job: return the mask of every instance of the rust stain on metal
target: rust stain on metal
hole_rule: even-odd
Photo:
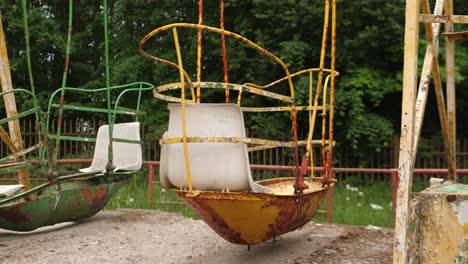
[[[248,242],[242,239],[240,233],[233,230],[226,224],[222,217],[219,216],[216,211],[212,209],[208,204],[207,206],[206,200],[202,198],[184,199],[182,198],[197,214],[203,220],[217,233],[224,238],[233,243],[240,244],[248,244]]]
[[[107,189],[105,188],[100,188],[94,192],[91,191],[87,189],[83,189],[82,192],[82,196],[86,198],[87,202],[88,201],[92,208],[99,206],[105,199],[107,194]]]
[[[232,243],[251,245],[261,243],[280,235],[294,230],[306,224],[316,213],[320,204],[326,193],[327,188],[322,188],[320,183],[316,181],[313,188],[309,188],[302,196],[297,195],[293,195],[295,178],[279,178],[257,182],[264,185],[277,187],[285,183],[289,186],[291,195],[239,192],[226,192],[198,191],[198,195],[194,196],[186,191],[176,191],[177,196],[180,198],[190,207],[217,233],[222,237]],[[310,185],[311,179],[307,179]]]
[[[22,213],[21,214],[21,209],[23,204],[19,203],[21,204],[18,204],[13,207],[5,209],[4,208],[0,208],[0,217],[6,219],[7,221],[19,223],[26,223],[30,221],[28,217]]]

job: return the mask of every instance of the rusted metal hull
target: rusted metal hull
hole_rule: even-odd
[[[229,242],[236,244],[252,245],[261,243],[286,233],[297,229],[308,223],[316,213],[328,189],[320,187],[308,192],[306,191],[302,197],[294,195],[277,195],[261,193],[237,192],[219,192],[205,191],[201,192],[197,191],[190,192],[186,191],[176,191],[177,196],[180,198],[218,234]],[[293,186],[295,178],[279,178],[257,182],[267,186],[282,183]],[[320,185],[317,181],[314,184]]]
[[[103,176],[84,179],[74,179],[54,184],[29,195],[29,200],[22,198],[0,206],[0,228],[15,231],[31,231],[40,227],[70,221],[75,221],[93,216],[98,212],[105,207],[115,193],[125,184],[132,174],[128,174],[115,177],[110,180]]]

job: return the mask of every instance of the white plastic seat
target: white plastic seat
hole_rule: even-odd
[[[269,188],[256,184],[253,180],[250,169],[247,147],[244,143],[224,143],[204,142],[202,143],[188,143],[188,149],[193,188],[197,190],[226,191],[239,191],[268,192]],[[187,136],[210,137],[234,137],[245,138],[245,133],[243,116],[240,108],[234,104],[190,104],[186,106]],[[160,176],[161,184],[167,188],[187,188],[187,180],[183,147],[182,143],[163,144],[161,152]],[[169,104],[170,115],[168,129],[162,138],[182,137],[182,116],[180,104]]]
[[[18,191],[24,187],[24,185],[20,184],[16,184],[18,185],[0,185],[0,197],[6,197]]]
[[[142,152],[140,144],[119,142],[113,142],[113,158],[114,172],[121,171],[136,171],[140,169],[142,165]],[[104,125],[99,128],[96,139],[94,154],[91,166],[80,170],[80,172],[105,172],[108,159],[109,130],[108,125]],[[131,123],[126,123],[114,124],[113,134],[113,138],[133,140],[140,141],[140,122],[133,122]]]

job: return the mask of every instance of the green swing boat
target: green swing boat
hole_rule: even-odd
[[[0,95],[4,98],[7,116],[0,120],[0,137],[9,147],[11,154],[0,159],[0,172],[5,173],[19,172],[19,184],[11,185],[0,185],[0,228],[15,231],[30,231],[44,226],[91,217],[104,208],[113,196],[140,168],[142,164],[141,144],[137,116],[142,113],[139,109],[142,91],[153,90],[153,85],[143,82],[139,82],[118,86],[110,86],[109,75],[107,12],[107,1],[104,0],[104,16],[106,87],[96,89],[66,88],[71,42],[71,26],[73,10],[73,1],[69,0],[69,27],[64,74],[61,88],[55,91],[49,99],[47,112],[45,114],[40,110],[38,99],[35,94],[30,61],[28,24],[27,19],[26,0],[23,0],[23,13],[28,67],[31,85],[31,91],[23,89],[12,89],[11,81],[1,83],[3,91]],[[68,175],[59,175],[56,170],[56,166],[60,145],[62,140],[73,140],[85,142],[96,142],[93,161],[90,167]],[[69,110],[106,114],[108,125],[100,126],[96,138],[74,137],[61,135],[62,113]],[[23,150],[18,120],[31,115],[35,115],[35,121],[38,131],[38,144]],[[71,93],[94,97],[105,92],[107,102],[107,106],[102,108],[84,107],[65,103],[65,94]],[[0,20],[0,59],[5,66],[0,69],[0,74],[10,76],[3,31]],[[18,94],[28,97],[33,103],[33,108],[17,113],[15,99]],[[136,110],[120,107],[121,98],[131,93],[138,93]],[[48,177],[48,181],[33,188],[29,187],[28,171]],[[40,169],[33,168],[30,162],[26,160],[25,155],[37,150],[39,158]],[[51,134],[51,117],[54,110],[58,111],[56,134]],[[115,123],[118,114],[132,117],[135,121],[127,123]],[[2,124],[8,124],[10,135],[3,129]],[[111,92],[118,93],[117,97],[111,98]]]

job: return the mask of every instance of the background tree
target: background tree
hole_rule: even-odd
[[[337,0],[338,7],[337,44],[337,69],[342,75],[337,79],[336,100],[336,137],[339,151],[351,153],[355,160],[364,166],[368,150],[378,150],[389,144],[393,135],[398,133],[400,120],[405,0],[387,1],[383,0],[353,1]],[[284,60],[292,72],[305,68],[318,66],[322,33],[323,1],[291,0],[285,1],[251,0],[247,1],[225,1],[226,29],[236,32],[261,45]],[[137,46],[142,37],[153,29],[169,23],[178,22],[197,23],[197,1],[191,0],[170,1],[166,0],[109,0],[111,83],[115,85],[139,81],[145,81],[158,85],[178,80],[178,72],[162,64],[155,64],[138,54]],[[63,71],[68,11],[68,1],[52,0],[28,1],[33,69],[37,90],[43,106],[52,92],[60,86]],[[99,1],[83,0],[74,2],[73,41],[68,86],[75,87],[95,88],[104,86],[103,44],[104,39],[102,5]],[[271,62],[262,55],[232,39],[228,38],[227,43],[230,80],[237,83],[251,82],[265,84],[284,76],[281,68]],[[21,4],[20,0],[2,0],[0,4],[15,87],[29,88],[26,63]],[[275,138],[288,138],[290,124],[286,113],[256,115],[246,114],[246,124],[256,136]],[[204,32],[204,39],[202,80],[223,81],[221,48],[219,34]],[[467,97],[468,46],[461,42],[456,45],[457,116],[458,120],[466,119]],[[153,99],[149,91],[144,97],[142,108],[148,113],[141,121],[153,125],[156,133],[161,134],[167,122],[166,104]],[[196,30],[180,29],[184,65],[194,80],[196,63]],[[147,44],[149,52],[176,62],[171,32]],[[434,96],[430,95],[423,133],[424,137],[437,137],[440,131]],[[204,1],[204,24],[215,26],[219,25],[218,1]],[[307,103],[307,77],[295,80],[299,103]],[[86,105],[102,105],[102,98],[79,98],[67,97],[67,100]],[[245,105],[268,105],[273,102],[249,94],[244,100]],[[454,0],[455,13],[467,15],[468,9],[463,0]],[[222,100],[224,93],[203,91],[205,98],[212,93],[209,100]],[[307,119],[302,114],[299,119],[299,131],[305,135],[307,128]],[[458,122],[458,128],[460,136],[467,136],[464,122]],[[128,103],[134,102],[135,98],[126,98]],[[440,62],[444,61],[442,48]],[[424,52],[421,48],[421,61]]]

